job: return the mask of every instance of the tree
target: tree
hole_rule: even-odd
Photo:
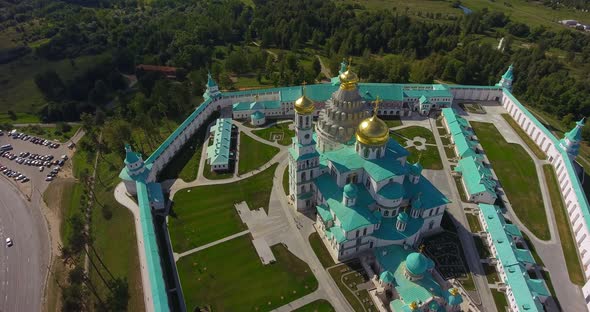
[[[129,142],[131,139],[131,125],[126,121],[117,119],[106,122],[103,128],[103,139],[105,143],[110,150],[122,151],[125,143]]]
[[[321,64],[318,57],[314,57],[312,63],[312,67],[314,76],[317,76],[321,71]]]

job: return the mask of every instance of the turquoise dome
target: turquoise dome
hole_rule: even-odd
[[[380,274],[380,279],[382,282],[392,284],[394,280],[394,276],[391,272],[386,270]]]
[[[358,190],[357,186],[351,183],[344,185],[344,195],[347,197],[352,198],[357,196]]]
[[[404,211],[403,211],[397,216],[397,220],[403,222],[407,222],[409,218],[408,214]]]
[[[462,296],[459,294],[454,295],[450,294],[448,298],[448,304],[452,306],[456,306],[461,304],[463,301]]]
[[[420,197],[418,197],[412,201],[412,208],[417,209],[423,208],[422,207],[422,203]]]
[[[433,265],[432,261],[425,256],[421,253],[413,252],[407,256],[406,261],[406,267],[409,272],[414,275],[421,275],[428,269],[432,268]]]
[[[260,112],[261,111],[257,111],[255,112],[250,116],[255,120],[259,120],[264,118],[265,117],[264,113]]]

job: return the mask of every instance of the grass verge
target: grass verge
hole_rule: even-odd
[[[267,265],[263,265],[251,242],[251,236],[242,236],[181,258],[177,263],[178,270],[188,311],[192,311],[199,307],[209,307],[214,311],[239,311],[270,310],[288,303],[313,291],[317,288],[317,281],[307,264],[289,252],[283,244],[273,245],[271,249],[277,261]]]
[[[575,284],[582,286],[584,283],[584,275],[581,268],[572,233],[571,227],[567,216],[567,212],[562,199],[554,169],[551,165],[545,164],[543,167],[545,177],[548,187],[556,223],[558,228],[561,244],[570,280]]]
[[[469,225],[470,228],[473,233],[479,232],[483,231],[482,230],[479,220],[477,216],[472,214],[466,214],[466,215]]]
[[[491,292],[496,306],[499,312],[500,311],[504,311],[505,309],[508,305],[506,295],[502,292],[499,291],[495,289],[491,289]]]
[[[313,232],[308,239],[310,244],[316,255],[324,267],[325,268],[335,265],[333,259],[326,248],[321,238],[317,232]]]
[[[327,300],[321,299],[312,302],[303,306],[298,309],[297,309],[292,312],[335,312],[335,310],[332,306]]]

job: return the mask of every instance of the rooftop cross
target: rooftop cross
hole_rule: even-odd
[[[379,106],[382,101],[379,96],[377,96],[375,101],[374,102],[374,106],[373,111],[374,115],[377,115],[377,113]]]

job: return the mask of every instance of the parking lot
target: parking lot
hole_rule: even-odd
[[[7,179],[18,186],[24,194],[31,196],[34,188],[42,193],[50,182],[57,177],[65,174],[63,171],[67,163],[69,166],[72,151],[67,147],[68,143],[60,144],[57,142],[50,142],[46,140],[25,134],[21,135],[17,131],[13,136],[5,132],[0,137],[0,147],[9,144],[11,145],[12,149],[0,152],[0,174],[2,178]]]

